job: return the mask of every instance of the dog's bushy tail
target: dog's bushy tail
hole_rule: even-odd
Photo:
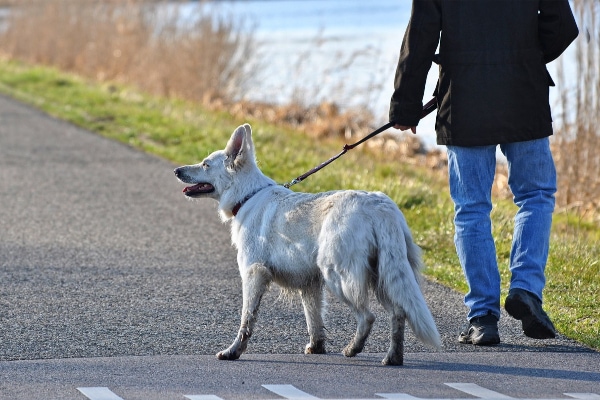
[[[383,289],[393,308],[398,309],[405,314],[406,318],[414,333],[423,343],[441,349],[441,339],[432,315],[423,296],[419,283],[421,271],[424,267],[421,256],[421,249],[414,242],[406,221],[399,212],[395,226],[390,226],[391,232],[379,232],[379,244],[378,265],[380,290]],[[388,240],[384,245],[380,240]],[[403,236],[399,244],[398,239]],[[405,265],[407,258],[409,265]]]

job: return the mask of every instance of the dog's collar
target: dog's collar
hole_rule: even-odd
[[[271,184],[259,189],[256,191],[248,195],[241,201],[235,204],[233,208],[232,209],[232,215],[235,217],[238,213],[242,206],[255,195],[264,189],[273,185]]]

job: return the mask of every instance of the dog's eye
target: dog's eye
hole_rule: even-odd
[[[201,165],[203,169],[207,169],[211,166],[206,162],[203,162]]]

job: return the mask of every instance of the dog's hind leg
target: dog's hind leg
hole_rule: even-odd
[[[404,342],[405,326],[405,316],[403,312],[392,314],[390,319],[391,333],[391,343],[387,355],[382,361],[382,365],[403,365]]]
[[[404,341],[404,337],[406,321],[406,315],[403,309],[397,305],[394,305],[389,298],[385,290],[378,288],[375,292],[380,303],[390,314],[390,327],[391,331],[390,346],[387,355],[382,361],[382,365],[403,365]]]
[[[350,307],[354,314],[357,322],[357,329],[354,337],[344,349],[342,352],[346,357],[352,357],[361,352],[363,349],[367,338],[370,333],[375,317],[369,309],[368,287],[366,277],[354,276],[350,275],[343,278],[341,274],[337,271],[335,267],[321,267],[326,285],[334,295]],[[338,269],[341,271],[357,271],[351,266],[346,266]]]
[[[261,264],[252,264],[245,272],[242,276],[243,304],[240,329],[236,338],[230,347],[216,354],[218,359],[225,360],[234,360],[239,358],[246,349],[248,341],[252,334],[261,300],[262,297],[272,280],[272,274],[266,267]]]
[[[374,315],[369,309],[369,287],[372,281],[368,256],[369,252],[369,239],[359,225],[350,229],[347,222],[331,219],[330,224],[321,228],[324,233],[319,239],[321,246],[317,261],[326,285],[335,296],[349,306],[354,314],[357,322],[356,334],[342,352],[346,357],[352,357],[362,351],[375,319]],[[342,225],[346,222],[346,228],[342,229],[341,234],[338,224]]]
[[[325,346],[325,342],[326,338],[322,314],[324,305],[323,294],[323,288],[322,281],[301,289],[301,295],[310,341],[305,348],[305,354],[322,354],[326,353]]]
[[[354,276],[344,278],[339,280],[340,284],[337,288],[336,293],[351,309],[354,312],[357,323],[357,329],[354,337],[344,349],[343,354],[348,357],[352,357],[359,353],[363,350],[366,340],[371,331],[375,318],[374,314],[369,309],[369,302],[368,289],[366,279]]]
[[[375,316],[371,312],[365,304],[358,307],[351,305],[357,321],[357,329],[354,337],[346,347],[344,348],[343,353],[346,357],[352,357],[361,352],[363,349],[367,338],[370,333],[373,324],[375,320]]]

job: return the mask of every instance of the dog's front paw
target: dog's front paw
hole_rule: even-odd
[[[222,351],[216,354],[217,359],[222,360],[235,360],[239,358],[241,354],[235,351],[232,351],[230,347],[227,349]]]
[[[308,343],[305,348],[305,354],[325,354],[326,352],[324,342],[318,342],[312,345],[310,344],[312,343]]]

